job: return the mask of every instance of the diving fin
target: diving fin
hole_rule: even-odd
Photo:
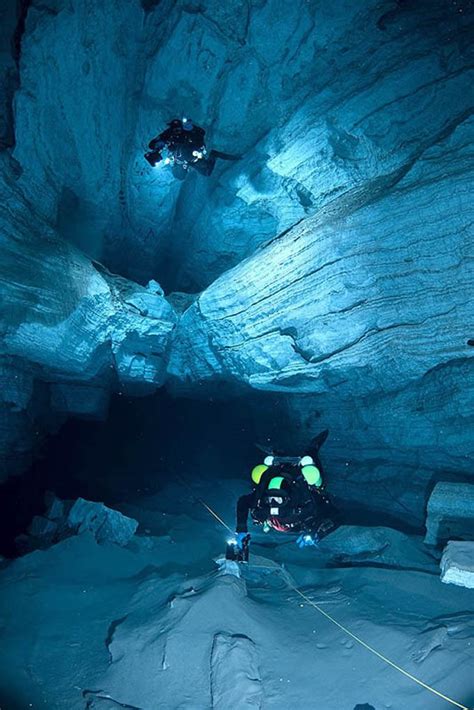
[[[310,445],[309,449],[318,451],[320,449],[327,439],[329,434],[329,430],[327,429],[318,434],[317,436],[312,439]]]
[[[225,153],[217,150],[212,149],[210,153],[210,156],[216,158],[229,161],[235,161],[239,160],[244,156],[240,155],[237,155]]]

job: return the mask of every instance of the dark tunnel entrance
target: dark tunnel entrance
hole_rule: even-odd
[[[1,487],[0,516],[1,553],[9,557],[17,555],[19,551],[16,538],[27,530],[33,516],[44,513],[44,495],[50,490],[62,499],[75,499],[79,497],[102,502],[111,507],[125,503],[140,506],[140,500],[159,493],[168,483],[182,476],[192,484],[228,479],[239,480],[250,488],[250,471],[263,456],[257,445],[275,446],[294,455],[304,446],[296,424],[287,416],[285,394],[255,392],[230,395],[222,392],[199,399],[172,396],[164,389],[154,395],[140,398],[116,395],[112,397],[108,418],[101,422],[69,419],[56,434],[48,438],[34,463],[24,475],[11,478]],[[321,455],[325,481],[336,505],[342,510],[346,523],[373,526],[387,524],[387,515],[377,515],[353,501],[336,498],[331,490],[338,467],[332,465],[323,449]],[[394,518],[390,524],[400,529],[413,529]],[[317,431],[324,428],[322,420]]]
[[[108,419],[102,422],[71,419],[64,424],[58,434],[49,437],[35,463],[24,475],[9,479],[2,487],[0,518],[2,553],[11,556],[16,553],[15,537],[26,530],[33,516],[43,512],[45,491],[51,490],[62,499],[84,498],[101,501],[111,506],[120,502],[134,500],[157,492],[180,472],[191,482],[198,476],[210,480],[216,477],[246,478],[258,454],[255,444],[257,439],[247,399],[243,397],[228,399],[198,399],[176,398],[161,390],[154,396],[134,398],[115,395],[112,399]]]

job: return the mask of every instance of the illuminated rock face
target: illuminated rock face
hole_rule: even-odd
[[[333,387],[357,396],[397,391],[434,368],[470,356],[469,328],[472,323],[471,305],[466,298],[472,283],[470,256],[474,211],[471,196],[474,120],[470,119],[455,127],[449,136],[425,152],[399,183],[373,203],[322,226],[319,217],[309,218],[215,281],[182,316],[170,371],[197,381],[221,374],[225,379],[236,378],[255,388],[294,392],[324,392]]]
[[[191,394],[219,384],[281,394],[277,412],[259,416],[263,435],[277,421],[290,446],[328,426],[332,433],[324,450],[330,482],[341,497],[365,504],[367,485],[374,484],[369,507],[407,517],[420,528],[432,479],[470,475],[469,456],[472,455],[472,3],[293,2],[283,12],[277,0],[243,6],[241,2],[102,2],[51,0],[47,6],[31,3],[22,40],[13,124],[7,110],[14,62],[9,52],[1,54],[4,135],[14,136],[13,162],[4,166],[0,222],[6,241],[8,281],[2,393],[21,461],[33,438],[37,412],[48,412],[53,428],[60,415],[104,416],[110,391],[150,392],[168,379],[171,387]],[[208,130],[209,146],[241,155],[240,161],[219,163],[210,179],[193,173],[181,184],[166,169],[151,169],[142,158],[148,141],[167,120],[187,113]],[[167,289],[201,293],[171,296],[168,305],[153,277]]]
[[[46,7],[31,3],[22,42],[20,88],[15,97],[16,139],[15,156],[24,169],[23,188],[28,191],[34,176],[51,186],[53,196],[46,206],[64,236],[121,273],[144,283],[153,276],[174,290],[199,290],[267,241],[304,218],[317,214],[322,225],[335,215],[348,213],[384,195],[425,151],[461,122],[471,108],[472,67],[469,2],[431,2],[429,9],[414,2],[345,1],[336,8],[318,0],[287,3],[284,13],[278,0],[249,4],[212,0],[196,3],[94,2],[54,0]],[[182,184],[175,181],[166,169],[153,169],[142,159],[147,143],[170,118],[189,114],[207,130],[210,146],[243,156],[239,163],[219,163],[211,179],[193,175]]]
[[[106,417],[109,394],[114,391],[137,394],[154,391],[164,383],[170,335],[176,323],[175,314],[157,283],[152,281],[145,287],[111,274],[98,264],[94,264],[74,247],[59,238],[53,229],[35,213],[16,182],[11,167],[4,160],[0,183],[0,224],[2,236],[2,306],[0,363],[2,416],[0,433],[1,449],[9,451],[1,473],[23,469],[28,462],[32,441],[38,440],[42,427],[35,419],[47,420],[50,429],[65,416],[76,415],[88,418]]]
[[[440,564],[441,568],[441,581],[447,584],[453,584],[469,588],[474,588],[474,542],[450,541],[444,551],[442,559]]]
[[[371,204],[322,226],[318,216],[306,220],[220,278],[202,294],[181,318],[172,352],[170,373],[177,382],[234,381],[256,389],[287,393],[288,420],[303,440],[322,422],[332,431],[324,451],[329,460],[335,490],[344,498],[364,500],[367,489],[361,480],[374,482],[369,507],[378,511],[391,507],[398,515],[409,514],[414,524],[423,524],[423,509],[431,481],[472,474],[469,461],[474,449],[471,433],[474,395],[472,349],[468,342],[472,328],[472,219],[472,150],[473,120],[469,117],[425,152],[400,181]]]

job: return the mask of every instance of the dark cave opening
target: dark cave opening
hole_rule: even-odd
[[[140,505],[140,500],[159,493],[171,481],[183,478],[193,486],[198,479],[210,485],[222,479],[235,479],[251,486],[250,471],[264,456],[261,446],[295,455],[305,448],[292,423],[285,420],[285,395],[272,393],[218,394],[197,398],[174,396],[164,389],[151,396],[131,397],[117,394],[112,397],[108,417],[103,421],[68,419],[57,433],[46,439],[32,466],[23,474],[9,479],[1,485],[0,510],[0,553],[12,558],[22,552],[15,539],[26,531],[33,517],[44,513],[46,492],[51,491],[61,499],[70,500],[80,497],[113,507],[124,503]],[[418,529],[412,520],[371,511],[370,506],[334,496],[331,485],[337,475],[337,467],[330,464],[323,448],[321,455],[325,482],[333,500],[342,513],[345,523],[368,526],[387,525],[408,532],[414,532]],[[317,418],[313,435],[323,428],[323,422]],[[176,513],[181,504],[176,500]],[[299,439],[299,448],[294,442]]]
[[[256,447],[257,438],[246,398],[218,399],[197,399],[175,398],[162,390],[155,395],[139,398],[116,395],[112,398],[108,418],[104,421],[67,420],[58,433],[47,438],[33,465],[22,475],[8,479],[1,487],[0,522],[1,552],[10,556],[16,553],[15,538],[26,529],[33,516],[43,513],[45,491],[52,491],[62,499],[84,498],[103,502],[110,506],[125,501],[132,501],[157,492],[178,473],[185,475],[191,484],[196,476],[206,479],[247,477],[258,455]]]

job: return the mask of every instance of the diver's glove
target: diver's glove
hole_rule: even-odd
[[[317,546],[319,540],[317,534],[313,533],[314,534],[306,533],[301,533],[296,540],[296,544],[300,549],[306,547],[313,546]]]
[[[250,539],[250,534],[247,532],[238,532],[234,535],[236,535],[236,543],[239,550],[243,550],[244,545],[244,541],[247,537],[248,538],[247,543],[249,543]]]

